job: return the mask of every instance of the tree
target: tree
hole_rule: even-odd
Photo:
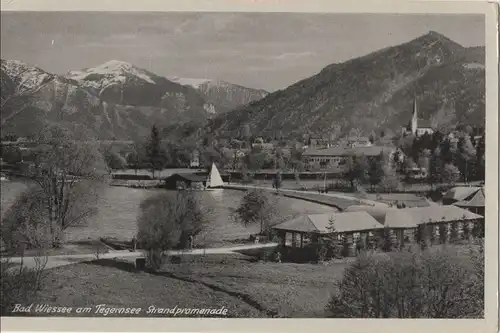
[[[365,254],[358,256],[355,262],[347,267],[342,278],[338,282],[326,309],[329,317],[344,318],[481,318],[484,310],[484,277],[482,273],[484,265],[484,256],[480,253],[468,256],[460,254],[446,248],[441,250],[414,251],[410,252],[402,251],[394,252],[383,256]],[[474,285],[479,284],[479,289]]]
[[[48,257],[42,253],[37,253],[33,260],[34,264],[29,267],[24,264],[24,255],[22,252],[20,262],[14,262],[9,258],[2,258],[0,264],[0,315],[3,316],[17,315],[12,312],[16,304],[28,305],[36,301],[38,292],[42,290],[47,274],[46,265],[48,261]]]
[[[356,181],[358,184],[362,184],[366,181],[367,175],[368,165],[368,161],[364,155],[358,156],[354,155],[349,156],[347,160],[347,177],[351,184],[351,188],[355,188]]]
[[[418,164],[420,168],[425,168],[428,172],[430,165],[430,161],[432,153],[431,153],[430,149],[424,148],[421,152],[418,159]]]
[[[87,133],[78,126],[72,128],[61,125],[48,125],[35,135],[34,139],[36,143],[34,166],[30,169],[29,174],[42,194],[39,198],[47,210],[48,221],[53,239],[52,246],[59,246],[62,240],[63,231],[70,226],[84,222],[87,218],[95,214],[101,186],[105,172],[104,159],[99,151],[97,142]]]
[[[483,134],[478,142],[476,150],[476,165],[475,169],[476,173],[476,177],[481,180],[485,178],[485,138]]]
[[[127,153],[126,162],[128,166],[128,167],[134,169],[136,176],[137,174],[137,172],[140,167],[140,162],[138,153],[135,151],[133,151],[128,154]]]
[[[104,158],[107,166],[112,170],[116,170],[125,169],[125,168],[127,164],[126,160],[118,153],[110,150],[107,150],[104,154]]]
[[[260,234],[269,233],[274,219],[277,216],[276,203],[271,202],[269,197],[263,192],[255,189],[247,191],[241,201],[240,205],[235,211],[235,218],[240,221],[245,225],[258,224],[260,225]]]
[[[474,146],[471,141],[469,136],[465,136],[459,140],[458,147],[458,153],[459,155],[457,159],[458,164],[461,175],[462,174],[464,182],[468,182],[470,176],[472,176],[474,169],[473,163],[475,159],[476,155],[476,150]]]
[[[18,196],[15,202],[6,212],[1,224],[1,237],[2,243],[6,250],[19,255],[25,249],[44,249],[52,246],[52,237],[50,225],[46,222],[50,219],[44,204],[44,195],[38,187],[32,186]]]
[[[384,192],[390,192],[394,191],[398,189],[400,185],[400,181],[397,175],[395,168],[394,168],[389,165],[384,165],[383,168],[383,174],[381,179],[380,184],[381,187]]]
[[[246,146],[247,148],[251,148],[251,141],[252,135],[249,124],[245,124],[242,129],[242,131],[241,135],[245,141]]]
[[[376,157],[369,160],[369,167],[368,178],[372,189],[381,182],[384,176],[384,158],[382,154],[381,155]]]
[[[282,183],[282,177],[280,172],[278,171],[275,176],[273,180],[273,186],[278,192],[281,187]]]
[[[439,183],[442,181],[443,175],[443,173],[442,175],[444,165],[442,160],[440,156],[440,151],[438,147],[430,157],[429,162],[429,177],[431,184]]]
[[[163,263],[164,256],[164,252],[173,248],[185,248],[190,237],[194,237],[204,231],[210,221],[211,210],[207,207],[203,207],[200,201],[193,191],[186,190],[176,192],[176,194],[166,193],[162,193],[151,197],[143,201],[140,206],[140,211],[138,221],[138,229],[137,240],[140,248],[146,250],[150,267],[154,270],[159,269]]]
[[[152,172],[153,178],[155,178],[155,171],[163,169],[164,160],[162,155],[162,151],[160,145],[161,140],[159,134],[158,128],[154,125],[151,130],[151,132],[148,143],[147,142],[146,148],[147,156],[150,168]]]
[[[459,180],[460,176],[460,172],[457,167],[452,164],[445,164],[442,173],[442,177],[443,181],[451,186],[453,185]]]

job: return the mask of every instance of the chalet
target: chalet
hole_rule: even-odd
[[[431,136],[434,132],[429,121],[422,119],[418,119],[418,113],[417,102],[414,98],[413,105],[413,112],[412,117],[407,126],[402,129],[403,134],[410,135],[421,136],[425,134],[430,134]]]
[[[190,173],[178,173],[170,176],[166,178],[164,184],[166,189],[174,190],[177,189],[202,189],[206,186],[207,178],[206,176],[202,176]]]

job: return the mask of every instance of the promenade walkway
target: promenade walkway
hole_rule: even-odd
[[[57,255],[44,257],[10,257],[8,261],[18,267],[22,262],[25,267],[30,268],[36,267],[39,263],[39,261],[46,262],[45,269],[53,268],[78,263],[91,261],[99,259],[135,258],[144,257],[145,255],[144,251],[115,250],[107,253],[100,254],[98,259],[95,254],[91,254]],[[275,243],[267,243],[265,244],[250,244],[234,246],[230,247],[210,248],[187,250],[176,250],[166,251],[166,255],[172,256],[179,255],[195,255],[218,254],[235,254],[239,251],[264,248],[275,247],[279,244]]]
[[[344,210],[348,207],[354,205],[365,205],[388,208],[387,204],[371,200],[363,199],[338,193],[317,193],[309,191],[305,191],[288,189],[279,189],[279,192],[286,196],[318,203],[338,208],[340,210]],[[257,189],[273,192],[277,190],[271,187],[251,185],[235,184],[225,184],[224,188],[240,190]]]

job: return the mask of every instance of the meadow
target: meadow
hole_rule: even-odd
[[[168,263],[158,272],[152,273],[136,271],[132,262],[124,260],[99,260],[56,268],[48,271],[45,286],[35,302],[57,306],[78,307],[87,306],[92,307],[99,304],[116,307],[139,307],[145,310],[152,305],[159,308],[172,308],[176,306],[186,308],[228,308],[228,317],[295,317],[324,317],[324,309],[334,287],[335,280],[341,277],[345,264],[340,263],[327,265],[257,262],[253,258],[242,255],[207,255],[205,256],[184,256],[180,263]],[[139,316],[149,316],[144,312]]]

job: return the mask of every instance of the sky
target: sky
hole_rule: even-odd
[[[442,34],[464,46],[483,46],[485,42],[484,16],[480,15],[345,14],[271,13],[126,13],[92,12],[5,12],[1,12],[1,58],[23,61],[53,73],[62,74],[70,70],[93,67],[110,60],[119,60],[128,62],[162,76],[176,76],[186,78],[202,78],[219,79],[249,87],[272,91],[284,88],[302,79],[316,74],[325,66],[361,56],[382,48],[403,43],[433,30]]]

